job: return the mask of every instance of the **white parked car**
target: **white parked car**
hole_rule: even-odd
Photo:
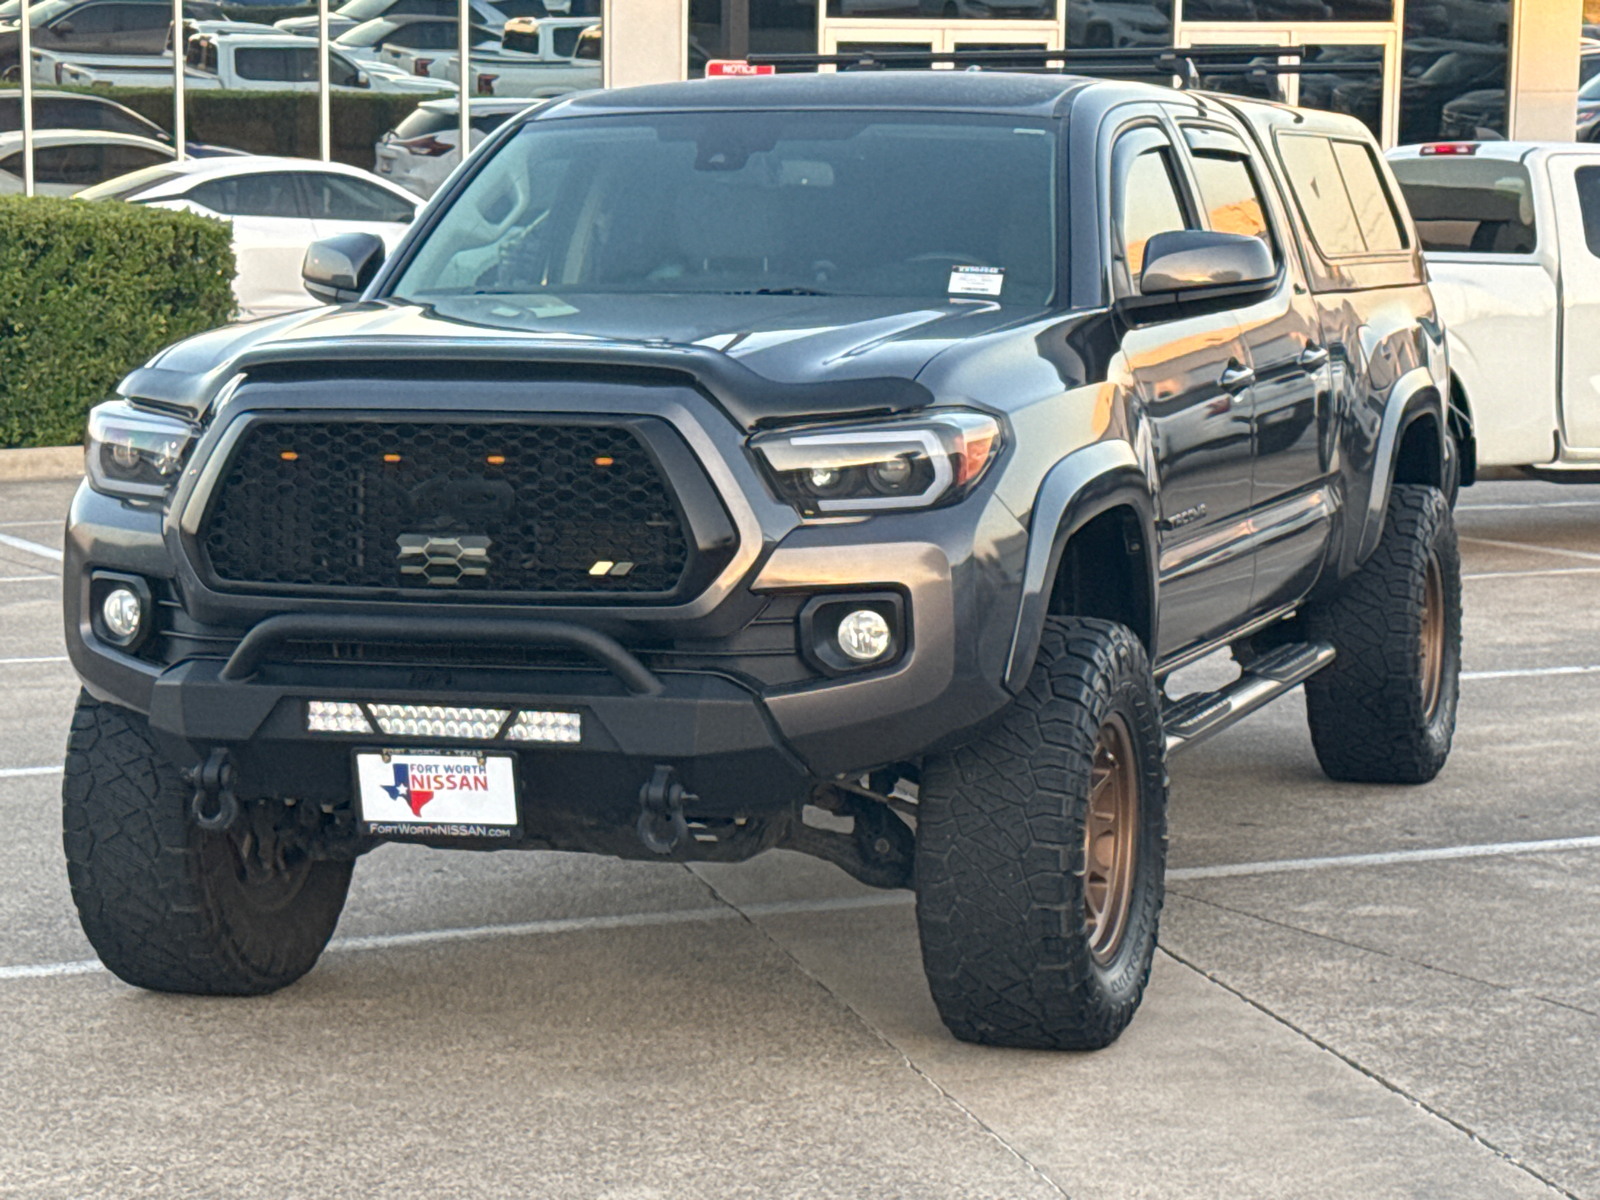
[[[413,219],[420,200],[402,189],[355,167],[303,159],[256,156],[241,158],[191,160],[150,168],[84,191],[82,200],[113,199],[193,212],[232,222],[237,269],[234,289],[243,318],[256,318],[298,310],[318,303],[302,287],[301,266],[309,243],[341,233],[360,231],[381,236],[391,252]]]
[[[268,35],[252,32],[203,34],[190,38],[187,49],[186,88],[273,91],[315,91],[319,85],[318,49],[315,40],[276,32]],[[72,62],[62,64],[55,73],[62,84],[77,86],[139,86],[171,88],[172,82],[170,58],[144,60],[156,68]],[[330,87],[337,91],[369,90],[375,92],[436,92],[437,86],[374,64],[358,64],[330,45],[329,56]]]
[[[1425,253],[1438,312],[1446,328],[1454,407],[1471,415],[1479,475],[1534,474],[1542,478],[1592,481],[1600,471],[1600,148],[1576,143],[1449,142],[1398,148],[1388,156],[1414,220]]]
[[[458,18],[458,0],[350,0],[329,14],[330,37],[337,37],[363,22],[391,15],[422,15]],[[541,15],[547,10],[539,0],[470,0],[474,22],[487,25],[498,31],[510,17]],[[275,24],[281,31],[314,37],[317,33],[318,20],[316,16],[283,18]]]
[[[459,25],[457,19],[425,16],[390,16],[365,22],[340,35],[333,44],[347,57],[366,66],[379,60],[408,73],[412,73],[408,59],[413,54],[435,54],[456,51],[458,44]],[[498,35],[487,26],[475,22],[472,28],[472,44],[498,43]]]
[[[63,197],[70,196],[129,172],[171,162],[176,155],[172,147],[155,139],[132,134],[95,130],[40,129],[34,133],[34,174],[36,195]],[[21,194],[25,188],[21,132],[0,133],[0,194]]]
[[[459,150],[459,101],[455,97],[424,101],[394,129],[385,134],[375,147],[375,172],[425,199],[431,196],[461,161]],[[538,102],[538,98],[510,98],[476,97],[470,102],[471,147],[475,147],[492,131],[510,117]],[[566,94],[567,88],[552,89],[550,96]]]

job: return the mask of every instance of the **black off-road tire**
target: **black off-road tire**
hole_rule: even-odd
[[[1099,619],[1048,619],[1037,662],[1027,687],[979,741],[924,763],[920,793],[915,869],[918,919],[925,970],[944,1024],[960,1039],[993,1045],[1055,1049],[1096,1049],[1114,1042],[1133,1017],[1148,979],[1164,892],[1167,784],[1160,702],[1145,650],[1129,628]],[[1134,854],[1120,939],[1097,948],[1089,885],[1090,798],[1108,729],[1121,728],[1129,786],[1135,788],[1134,814],[1126,825]]]
[[[1308,721],[1315,751],[1325,774],[1339,781],[1418,784],[1432,780],[1443,767],[1451,750],[1458,701],[1461,635],[1461,590],[1459,554],[1451,510],[1444,495],[1434,487],[1400,484],[1392,488],[1381,541],[1369,560],[1328,599],[1308,606],[1303,623],[1310,639],[1332,643],[1338,654],[1332,664],[1305,682]],[[1439,657],[1435,668],[1424,648],[1432,644]],[[1443,623],[1434,636],[1431,619]]]
[[[288,869],[266,881],[245,878],[239,834],[201,832],[188,816],[193,789],[156,748],[144,717],[98,701],[80,694],[68,745],[63,792],[64,845],[72,894],[85,933],[106,967],[130,985],[161,991],[215,995],[250,995],[272,992],[298,979],[314,965],[336,928],[354,864],[295,855]]]

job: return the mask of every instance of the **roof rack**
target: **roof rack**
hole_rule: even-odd
[[[1187,47],[1076,48],[1063,50],[998,48],[941,52],[918,50],[875,50],[846,54],[757,53],[746,56],[750,64],[795,68],[832,66],[845,70],[875,70],[949,65],[977,69],[989,65],[1011,71],[1120,77],[1176,78],[1179,88],[1197,88],[1203,76],[1238,76],[1263,81],[1283,75],[1379,73],[1382,62],[1305,63],[1305,46],[1213,45]],[[1291,63],[1281,61],[1287,57],[1302,60]]]

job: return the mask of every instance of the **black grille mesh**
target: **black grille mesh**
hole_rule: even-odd
[[[689,558],[686,537],[665,483],[637,433],[619,426],[509,423],[389,423],[344,421],[257,424],[243,434],[203,532],[204,547],[217,578],[232,582],[307,586],[406,588],[436,596],[481,591],[545,594],[628,594],[670,592],[681,579]]]

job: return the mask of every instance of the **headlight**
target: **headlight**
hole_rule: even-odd
[[[958,500],[973,489],[999,453],[1003,441],[998,420],[984,413],[951,409],[912,420],[787,431],[756,437],[751,444],[764,461],[778,493],[806,516],[859,514],[929,507]]]
[[[89,415],[86,457],[89,479],[94,489],[110,495],[133,498],[161,498],[175,485],[197,435],[198,428],[180,419],[136,409],[119,399],[98,405]]]

